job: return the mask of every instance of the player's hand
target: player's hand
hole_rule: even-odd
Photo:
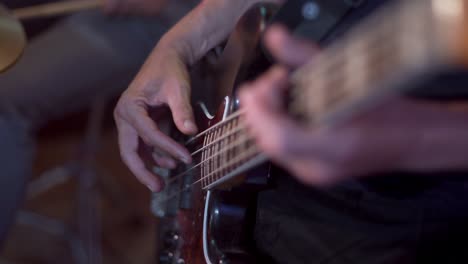
[[[159,130],[157,120],[153,120],[150,116],[160,114],[163,109],[168,107],[171,111],[176,126],[181,132],[189,135],[197,132],[190,101],[190,83],[186,65],[174,50],[157,46],[135,79],[121,97],[115,110],[114,115],[118,130],[120,151],[124,162],[141,182],[153,191],[160,191],[163,186],[161,179],[145,166],[143,152],[152,154],[156,166],[167,168],[174,168],[179,161],[186,163],[191,163],[191,156],[189,151]]]
[[[376,109],[337,126],[311,128],[297,122],[287,114],[283,102],[285,92],[288,88],[288,69],[282,66],[275,66],[257,80],[244,86],[240,96],[242,106],[245,110],[245,119],[249,131],[262,151],[278,164],[288,170],[301,181],[307,184],[318,185],[329,184],[348,177],[363,176],[379,172],[404,170],[423,172],[446,169],[463,169],[468,167],[468,140],[466,136],[468,117],[467,111],[454,111],[448,109],[445,105],[413,100],[401,97],[389,99]],[[274,55],[284,64],[295,67],[311,59],[317,50],[314,45],[291,37],[287,31],[280,27],[274,27],[266,34],[266,43]]]

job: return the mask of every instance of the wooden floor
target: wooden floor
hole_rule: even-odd
[[[103,263],[122,264],[136,263],[140,264],[155,263],[155,253],[156,221],[150,212],[150,193],[146,188],[139,184],[120,161],[116,140],[116,134],[115,129],[111,128],[106,131],[100,146],[98,161],[99,169],[100,194],[97,205],[102,216],[102,241]],[[36,264],[43,263],[76,263],[73,259],[69,244],[64,237],[48,233],[43,230],[22,224],[17,220],[0,258],[0,263]],[[71,177],[68,181],[55,187],[47,192],[25,202],[23,208],[25,212],[33,213],[53,219],[62,221],[76,230],[76,207],[77,201],[75,193],[77,184],[76,178]],[[37,158],[35,165],[35,177],[45,171],[65,163],[75,157],[83,132],[79,130],[69,131],[51,136],[43,136],[39,139]]]

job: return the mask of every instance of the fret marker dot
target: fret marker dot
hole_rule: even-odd
[[[316,2],[312,1],[305,3],[302,9],[302,14],[304,18],[308,20],[312,20],[317,19],[320,13],[320,8]]]

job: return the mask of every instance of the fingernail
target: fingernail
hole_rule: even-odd
[[[190,164],[191,163],[191,159],[189,157],[181,156],[179,158],[182,162],[186,164]]]
[[[195,125],[192,121],[188,120],[185,120],[184,123],[184,127],[188,130],[195,132],[197,129]]]
[[[148,189],[152,192],[154,192],[153,188],[149,185],[146,185]]]

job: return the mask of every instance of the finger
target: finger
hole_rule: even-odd
[[[342,174],[338,174],[338,172],[331,166],[320,160],[317,160],[312,157],[307,157],[304,159],[297,159],[286,164],[283,166],[290,171],[298,180],[307,185],[315,186],[320,187],[327,187],[331,186],[344,178]]]
[[[190,101],[190,94],[188,93],[186,88],[182,88],[177,84],[173,84],[169,90],[172,92],[168,99],[168,105],[171,110],[175,124],[179,130],[183,133],[187,135],[194,135],[197,131],[197,127],[195,123],[194,118],[193,112]]]
[[[283,152],[281,147],[276,144],[284,141],[281,137],[283,128],[276,123],[278,121],[284,122],[286,117],[283,109],[278,107],[278,90],[283,90],[286,84],[284,80],[286,76],[279,70],[275,69],[271,69],[254,82],[243,87],[240,93],[241,106],[245,109],[245,121],[250,132],[259,143],[260,147],[269,154],[277,155],[277,152]]]
[[[245,112],[244,117],[249,133],[253,136],[260,149],[273,159],[282,159],[282,157],[288,155],[286,147],[288,143],[288,139],[286,138],[285,133],[291,125],[289,123],[284,114],[278,111],[266,102],[265,98],[259,98],[252,92],[246,91],[241,94],[242,105],[244,109],[248,109]]]
[[[288,66],[293,67],[297,67],[302,65],[309,61],[318,51],[318,46],[309,41],[303,40],[292,36],[283,26],[277,25],[272,25],[267,31],[265,37],[265,41],[267,46],[274,57],[282,63]]]
[[[316,131],[309,131],[287,115],[287,113],[283,107],[277,103],[283,99],[282,91],[284,91],[288,85],[286,72],[280,68],[273,68],[256,81],[249,85],[245,85],[241,91],[240,96],[242,106],[245,110],[245,120],[249,130],[255,138],[260,147],[269,155],[278,159],[282,159],[299,154],[303,154],[303,150],[314,151],[321,149],[323,144],[320,143],[321,135]]]
[[[148,170],[138,154],[138,147],[139,141],[137,132],[127,123],[123,120],[119,119],[116,119],[116,122],[118,130],[118,139],[120,151],[121,156],[123,161],[137,178],[140,182],[147,186],[151,191],[155,192],[159,192],[163,188],[163,184],[160,177],[152,173]]]
[[[159,150],[154,150],[152,153],[153,160],[157,163],[160,167],[168,169],[174,169],[177,165],[174,159],[170,158],[167,154],[163,153],[163,151]]]
[[[289,171],[298,179],[305,184],[319,186],[327,186],[337,181],[336,173],[326,160],[322,159],[321,152],[323,146],[320,142],[320,137],[314,136],[314,133],[306,135],[303,128],[298,125],[283,112],[278,112],[268,107],[268,103],[246,93],[242,93],[243,106],[249,111],[246,111],[245,118],[249,132],[254,138],[257,145],[260,149],[263,152],[275,162]],[[308,152],[301,151],[306,147]]]
[[[179,160],[187,164],[191,163],[191,156],[187,149],[182,146],[172,139],[160,131],[154,121],[149,117],[147,112],[145,108],[136,104],[131,105],[133,106],[127,106],[126,109],[129,122],[135,128],[139,135],[146,144],[153,147],[157,147],[162,150]]]
[[[284,109],[285,100],[285,91],[287,90],[289,82],[288,81],[288,73],[287,69],[281,66],[274,66],[255,81],[252,85],[256,88],[250,91],[256,94],[254,96],[260,98],[264,98],[265,101],[267,101],[271,108],[279,111]]]

